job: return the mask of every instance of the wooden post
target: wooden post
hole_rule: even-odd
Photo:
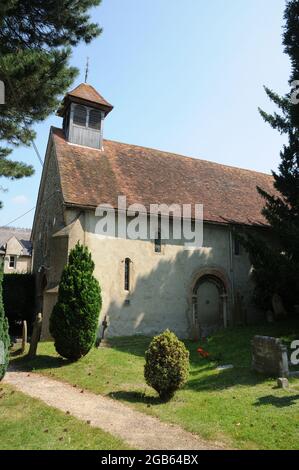
[[[23,321],[22,338],[22,343],[21,352],[24,353],[26,348],[27,340],[27,322],[25,321]]]
[[[42,314],[38,313],[34,322],[33,326],[33,330],[31,338],[30,347],[29,351],[28,356],[32,358],[36,356],[37,349],[38,343],[40,339],[42,324]]]

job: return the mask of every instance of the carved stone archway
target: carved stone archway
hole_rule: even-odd
[[[194,275],[192,280],[190,293],[192,309],[192,335],[194,339],[207,336],[218,329],[228,326],[228,302],[230,286],[228,278],[226,274],[222,269],[216,268],[203,268]],[[203,298],[212,296],[212,301]]]

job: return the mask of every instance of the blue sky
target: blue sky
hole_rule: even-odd
[[[263,88],[264,84],[281,93],[287,92],[290,66],[281,44],[284,0],[103,0],[102,6],[92,11],[93,20],[99,22],[104,29],[103,34],[90,45],[80,45],[73,52],[72,64],[80,68],[81,74],[73,85],[83,82],[86,57],[90,60],[89,82],[115,107],[105,122],[104,136],[109,139],[161,149],[230,165],[266,172],[277,168],[283,138],[263,122],[257,110],[258,106],[270,111],[274,108],[265,95]],[[14,158],[33,164],[36,170],[33,177],[14,182],[0,179],[0,184],[9,190],[0,194],[4,207],[0,212],[0,225],[4,225],[35,206],[41,173],[41,166],[32,148],[20,148],[14,152]],[[40,125],[36,126],[37,136],[36,145],[44,158],[50,125],[62,126],[60,118],[53,116]],[[31,227],[34,210],[11,225],[22,227]]]

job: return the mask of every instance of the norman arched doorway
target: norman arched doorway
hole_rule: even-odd
[[[195,336],[200,337],[206,337],[219,329],[227,326],[228,322],[227,313],[227,301],[228,297],[227,290],[227,283],[225,278],[221,273],[216,270],[209,271],[205,270],[197,276],[192,288],[192,299],[193,323]]]

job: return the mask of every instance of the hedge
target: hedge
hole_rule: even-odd
[[[27,321],[29,332],[33,322],[35,310],[35,278],[33,274],[19,274],[15,273],[13,274],[4,274],[3,285],[3,298],[5,313],[9,322],[10,335],[21,334],[21,327],[23,319]]]

